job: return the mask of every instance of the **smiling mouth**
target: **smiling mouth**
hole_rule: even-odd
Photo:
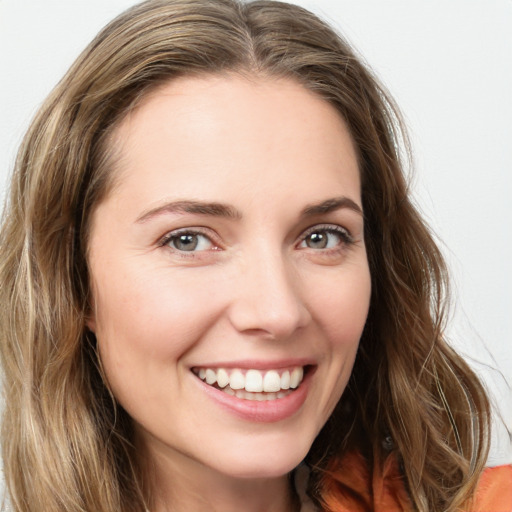
[[[256,369],[192,368],[193,373],[206,384],[222,391],[229,395],[245,400],[254,401],[269,401],[283,398],[294,392],[301,383],[309,367],[297,366],[286,369],[260,371]]]

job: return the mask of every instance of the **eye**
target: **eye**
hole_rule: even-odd
[[[209,237],[202,233],[196,231],[186,230],[182,230],[177,232],[172,232],[163,239],[161,244],[169,246],[172,249],[182,252],[197,252],[211,250],[216,247]]]
[[[301,242],[299,245],[300,248],[306,248],[318,250],[333,249],[340,246],[352,243],[352,238],[348,231],[340,226],[328,225],[330,226],[316,226],[310,229],[305,233]]]

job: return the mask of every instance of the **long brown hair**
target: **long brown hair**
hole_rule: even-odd
[[[297,6],[265,0],[245,3],[234,0],[150,0],[130,9],[108,25],[84,51],[38,112],[19,150],[0,237],[1,358],[4,371],[5,406],[2,435],[6,482],[14,511],[23,512],[120,512],[142,512],[150,501],[151,483],[144,480],[136,454],[131,422],[104,385],[93,338],[85,326],[90,294],[87,264],[88,223],[95,205],[113,188],[116,155],[111,135],[128,111],[159,84],[182,75],[235,72],[292,78],[331,103],[348,124],[359,156],[366,239],[373,289],[369,315],[350,382],[335,412],[318,437],[307,458],[312,468],[311,492],[316,503],[328,511],[335,507],[339,469],[336,464],[348,450],[356,449],[375,467],[392,451],[401,465],[410,498],[418,511],[455,511],[470,499],[487,454],[489,409],[485,393],[472,371],[442,338],[447,281],[443,260],[433,238],[411,201],[403,169],[407,162],[407,140],[396,107],[375,78],[341,37],[314,15]]]

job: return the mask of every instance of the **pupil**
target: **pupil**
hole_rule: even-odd
[[[312,233],[309,238],[310,243],[309,244],[310,247],[315,248],[325,248],[327,244],[327,238],[325,234],[321,233]]]
[[[186,234],[179,236],[175,244],[177,249],[185,251],[192,251],[197,247],[198,243],[197,236],[190,234]]]

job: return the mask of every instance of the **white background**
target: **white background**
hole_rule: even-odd
[[[494,465],[512,461],[512,213],[512,0],[306,0],[297,2],[318,13],[337,27],[364,56],[401,106],[411,133],[416,161],[413,190],[420,208],[438,235],[453,276],[453,319],[448,332],[452,341],[484,379],[497,405],[493,443],[489,464]],[[107,21],[134,2],[129,0],[0,0],[0,191],[3,196],[17,146],[35,110],[78,54]]]

